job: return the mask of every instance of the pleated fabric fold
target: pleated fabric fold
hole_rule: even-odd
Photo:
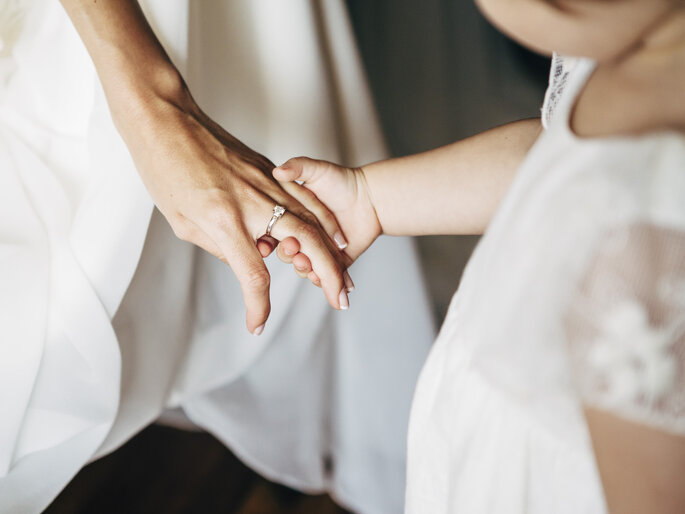
[[[309,491],[329,491],[343,503],[361,512],[399,512],[403,502],[406,425],[415,380],[433,336],[433,326],[414,247],[409,239],[383,239],[351,268],[357,284],[349,313],[331,312],[321,293],[274,259],[267,261],[272,277],[272,312],[264,334],[256,339],[245,331],[242,295],[232,271],[208,254],[176,238],[160,213],[156,211],[112,122],[93,65],[61,6],[49,0],[26,0],[19,35],[0,54],[0,196],[0,319],[3,325],[0,352],[0,511],[41,512],[84,464],[115,449],[170,407],[182,407],[196,424],[212,432],[249,465],[274,480]],[[153,0],[142,3],[151,24],[205,112],[237,137],[278,163],[299,153],[355,165],[384,157],[385,149],[343,2],[249,0],[218,2],[168,2]]]

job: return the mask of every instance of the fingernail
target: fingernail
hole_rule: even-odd
[[[347,292],[344,288],[340,293],[339,298],[340,309],[345,310],[349,309],[349,301],[348,297]]]
[[[346,270],[343,275],[344,282],[348,293],[354,291],[355,287],[354,283],[351,278],[348,272]]]
[[[286,163],[283,164],[277,167],[278,169],[285,170],[290,169],[289,165]]]
[[[339,249],[345,249],[348,245],[348,244],[341,232],[339,232],[339,231],[335,233],[333,237]]]
[[[254,330],[253,335],[257,336],[261,335],[264,329],[265,325],[266,324],[262,324]]]

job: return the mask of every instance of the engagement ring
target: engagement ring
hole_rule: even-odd
[[[285,214],[286,210],[283,206],[277,205],[273,209],[273,214],[268,224],[266,231],[266,235],[270,235],[273,227],[278,220]]]

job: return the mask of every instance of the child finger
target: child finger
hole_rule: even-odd
[[[257,240],[256,244],[261,256],[264,258],[268,257],[274,250],[278,245],[278,241],[271,237],[266,235]]]
[[[343,278],[344,267],[343,263],[344,257],[340,252],[331,247],[330,242],[320,226],[305,221],[290,213],[286,212],[278,223],[273,226],[272,235],[278,239],[283,240],[288,237],[293,237],[297,238],[305,255],[310,259],[313,269],[320,279],[324,292],[330,305],[337,309],[346,309],[350,306]]]
[[[324,229],[326,233],[335,243],[337,247],[341,250],[345,249],[348,244],[343,232],[337,220],[330,210],[321,202],[314,192],[298,184],[286,182],[282,184],[286,191],[305,207]],[[309,214],[301,213],[296,213],[301,217],[305,217]]]
[[[290,159],[273,170],[273,177],[280,181],[286,181],[313,182],[322,173],[326,171],[324,166],[321,166],[322,163],[327,164],[325,161],[319,161],[305,157],[296,157]]]
[[[300,250],[300,245],[298,240],[292,237],[289,237],[280,242],[278,249],[278,255],[279,259],[286,263],[292,263],[292,257],[297,254]]]
[[[298,253],[292,257],[292,263],[296,270],[301,273],[307,274],[313,270],[311,263],[309,259],[306,255],[302,253]]]
[[[297,276],[304,279],[308,279],[309,275],[309,273],[298,271],[297,268],[294,268],[294,270]]]

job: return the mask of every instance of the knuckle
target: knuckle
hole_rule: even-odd
[[[241,201],[248,202],[257,202],[263,199],[264,193],[256,188],[251,184],[245,181],[243,181],[237,189],[238,195]],[[261,173],[258,169],[253,169],[253,174]]]
[[[240,217],[231,204],[223,202],[221,203],[217,202],[212,204],[208,209],[207,214],[209,216],[211,223],[223,230],[233,230],[240,222]]]
[[[175,222],[171,227],[175,236],[182,241],[191,242],[192,236],[192,231],[185,222]]]
[[[261,290],[268,289],[270,285],[270,275],[266,269],[255,269],[248,272],[245,281],[246,287],[250,290],[255,290],[259,291]]]
[[[218,186],[208,188],[205,192],[205,202],[208,207],[219,208],[224,207],[227,202],[228,204],[230,200],[229,196],[225,190]]]
[[[305,241],[314,241],[319,239],[319,230],[315,225],[307,223],[302,223],[298,226],[297,231],[298,239]]]

